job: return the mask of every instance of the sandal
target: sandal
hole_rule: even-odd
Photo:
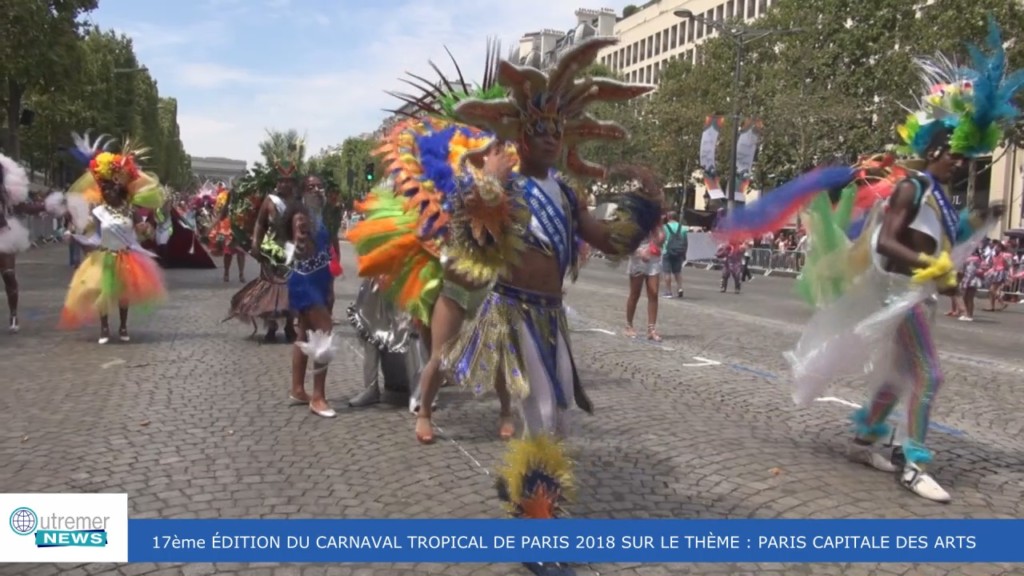
[[[656,342],[662,342],[662,337],[657,333],[654,325],[648,326],[648,334],[647,339]]]
[[[637,336],[636,330],[631,326],[627,326],[624,332],[625,336],[629,338],[636,338]]]
[[[421,444],[426,445],[432,444],[434,441],[433,429],[431,419],[423,416],[417,416],[417,420],[415,433],[417,441]],[[428,432],[424,433],[420,431],[420,423],[423,421],[427,422],[428,426]]]

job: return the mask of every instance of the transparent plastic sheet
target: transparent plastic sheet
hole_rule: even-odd
[[[822,396],[834,380],[853,378],[864,380],[869,390],[874,390],[891,376],[895,330],[913,307],[937,296],[937,287],[931,282],[918,286],[910,283],[910,278],[886,273],[873,266],[861,275],[838,300],[818,311],[806,325],[794,349],[784,354],[790,365],[794,385],[793,400],[799,406],[807,406]],[[982,240],[995,222],[990,222],[973,234],[970,239],[956,246],[950,255],[954,264],[958,269]]]

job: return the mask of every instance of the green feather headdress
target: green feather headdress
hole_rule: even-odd
[[[452,79],[445,75],[433,61],[428,62],[438,77],[438,80],[432,81],[414,73],[407,73],[408,78],[399,79],[413,88],[416,94],[388,91],[387,93],[412,107],[411,111],[401,109],[385,110],[393,114],[417,118],[424,114],[449,120],[456,120],[455,109],[461,102],[473,99],[488,101],[506,98],[507,90],[497,82],[500,59],[500,43],[493,39],[488,39],[483,80],[478,84],[469,84],[463,75],[460,67],[451,52],[444,47],[455,68],[457,77]]]
[[[989,31],[986,40],[987,53],[975,45],[968,45],[971,67],[959,66],[944,57],[917,60],[928,92],[919,101],[919,111],[912,113],[898,129],[903,145],[901,151],[923,157],[936,134],[942,131],[949,132],[949,148],[951,152],[969,157],[983,156],[992,152],[1002,140],[1004,130],[1020,115],[1013,103],[1014,94],[1024,85],[1024,70],[1007,74],[1007,60],[999,27],[990,14],[988,21]]]

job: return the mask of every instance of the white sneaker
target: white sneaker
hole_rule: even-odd
[[[951,497],[949,493],[940,486],[930,474],[928,474],[915,464],[911,462],[907,462],[904,467],[898,478],[899,484],[917,495],[929,500],[941,503],[947,503],[951,501]]]
[[[960,321],[967,322],[972,322],[974,321],[972,317],[968,316],[961,316],[957,319]]]
[[[9,332],[13,334],[13,333],[17,333],[21,330],[18,322],[18,318],[14,315],[10,320],[9,328]]]
[[[851,461],[863,464],[883,472],[893,473],[897,471],[897,467],[891,463],[890,459],[877,452],[872,445],[863,445],[852,441],[846,454]]]

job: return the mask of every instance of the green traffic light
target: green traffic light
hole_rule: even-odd
[[[373,179],[373,175],[371,174],[367,174],[366,178],[368,181],[372,181]]]

